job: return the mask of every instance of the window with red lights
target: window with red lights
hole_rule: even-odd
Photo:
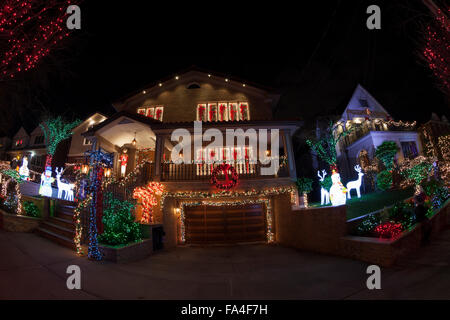
[[[161,121],[163,120],[164,106],[162,105],[157,105],[155,106],[151,106],[141,107],[137,109],[137,113],[145,116],[151,118]]]
[[[197,106],[197,121],[211,122],[224,121],[243,121],[250,120],[250,113],[249,106],[248,102],[222,102],[215,102],[199,103]]]

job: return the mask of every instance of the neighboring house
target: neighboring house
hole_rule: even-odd
[[[22,126],[17,133],[13,136],[11,147],[7,152],[8,156],[8,160],[12,162],[13,166],[20,166],[23,157],[27,156],[29,160],[29,169],[38,173],[43,171],[45,163],[46,151],[44,137],[42,130],[38,125],[29,135]]]
[[[356,126],[355,130],[339,142],[336,148],[339,167],[344,181],[353,180],[357,178],[357,173],[352,169],[356,164],[360,164],[367,160],[372,160],[375,155],[375,149],[385,141],[395,141],[399,148],[398,152],[395,159],[399,162],[406,158],[415,158],[422,153],[422,145],[419,136],[415,128],[415,123],[410,123],[399,121],[394,121],[388,112],[368,91],[358,84],[349,102],[338,123],[335,127],[335,134],[339,134],[345,128]]]
[[[107,119],[107,117],[97,112],[90,116],[73,129],[73,133],[67,160],[70,163],[83,163],[85,160],[85,152],[91,149],[92,145],[91,141],[81,135],[96,125],[102,122]]]
[[[139,168],[137,183],[124,185],[128,191],[136,186],[144,185],[149,181],[160,181],[167,190],[175,194],[185,193],[166,198],[164,207],[155,211],[154,223],[162,223],[166,234],[166,247],[182,243],[209,243],[267,241],[277,236],[271,225],[272,221],[282,210],[276,206],[271,210],[262,202],[274,200],[278,196],[245,195],[241,192],[252,190],[257,193],[270,188],[287,190],[292,204],[297,204],[297,195],[295,189],[296,174],[291,135],[302,125],[297,121],[285,121],[273,120],[272,111],[280,96],[271,89],[196,69],[190,69],[144,88],[113,104],[118,112],[81,135],[91,141],[93,148],[100,148],[115,155],[112,175],[119,178]],[[193,133],[195,120],[202,121],[203,132],[214,127],[225,135],[226,129],[279,129],[278,140],[281,166],[277,172],[271,175],[261,175],[261,169],[264,165],[260,162],[250,163],[247,155],[256,153],[245,138],[242,144],[238,140],[231,149],[224,144],[211,148],[206,148],[209,142],[202,142],[195,148],[191,145],[190,163],[177,164],[170,161],[171,151],[177,143],[171,141],[171,135],[174,130],[181,128]],[[218,192],[217,188],[210,182],[213,169],[223,162],[231,164],[238,173],[239,183],[232,190],[241,194],[224,198],[227,203],[210,206],[202,204],[182,207],[187,195],[191,202],[214,201],[214,197],[199,193]],[[269,141],[264,154],[270,156],[271,145],[275,141]],[[75,156],[78,152],[74,145],[69,154]],[[206,227],[208,223],[216,224],[215,230]],[[211,159],[215,164],[205,164],[205,159]],[[241,201],[260,201],[252,204]],[[79,130],[84,131],[87,123]],[[219,179],[226,178],[220,174]],[[184,214],[179,216],[183,208]]]
[[[421,140],[425,150],[428,150],[430,154],[428,155],[436,157],[439,160],[443,160],[443,156],[440,148],[439,147],[439,137],[450,135],[450,124],[447,118],[443,115],[440,119],[436,113],[432,113],[431,119],[427,122],[420,126],[419,130]]]
[[[28,157],[28,168],[34,172],[39,173],[43,173],[47,154],[45,136],[39,124],[29,135],[22,126],[12,139],[11,147],[6,151],[8,160],[12,163],[13,166],[20,166],[22,162],[23,157]],[[60,143],[53,157],[52,163],[53,167],[59,166],[63,166],[66,161],[67,150],[70,140],[68,139]]]
[[[7,160],[7,155],[6,151],[10,148],[11,143],[11,139],[8,137],[1,137],[0,140],[0,160],[2,161]]]

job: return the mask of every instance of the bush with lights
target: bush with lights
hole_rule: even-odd
[[[312,189],[313,180],[309,178],[302,177],[302,178],[297,179],[296,183],[298,190],[298,191],[302,196],[303,194],[303,204],[305,207],[309,207],[308,206],[307,194],[311,192],[313,188]]]
[[[392,178],[392,174],[391,172],[387,170],[384,170],[377,174],[377,188],[382,191],[385,191],[390,189],[392,185],[393,180]]]
[[[390,220],[401,224],[403,229],[407,229],[411,227],[415,224],[416,220],[416,218],[414,212],[414,207],[411,203],[407,202],[400,201],[400,202],[395,203],[393,207],[389,209],[389,218]]]
[[[393,163],[395,156],[399,149],[398,145],[393,141],[384,141],[381,145],[376,148],[375,153],[376,157],[382,161],[387,171],[388,170],[392,170],[393,166]]]
[[[23,205],[26,215],[30,217],[34,217],[37,218],[41,216],[40,211],[36,204],[34,202],[30,201],[25,201]]]
[[[139,223],[135,222],[135,218],[133,214],[134,204],[127,201],[123,201],[113,198],[112,194],[108,193],[106,196],[103,217],[104,232],[99,237],[99,242],[110,245],[123,245],[141,240],[141,235]]]

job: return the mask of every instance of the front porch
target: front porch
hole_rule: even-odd
[[[117,180],[126,180],[130,175],[137,176],[138,184],[144,184],[149,181],[172,182],[200,182],[205,184],[206,190],[209,190],[211,176],[213,171],[222,163],[230,164],[236,171],[240,180],[268,179],[275,183],[275,179],[287,178],[292,181],[296,181],[296,174],[292,143],[292,135],[298,127],[291,124],[274,126],[272,122],[272,128],[280,131],[278,144],[277,155],[272,157],[272,142],[267,143],[267,150],[264,150],[264,161],[256,157],[258,150],[261,154],[259,142],[254,146],[249,146],[244,135],[244,144],[236,144],[230,148],[225,145],[210,147],[202,141],[200,147],[194,145],[197,137],[191,136],[189,155],[184,155],[181,151],[178,156],[184,159],[182,164],[173,160],[172,152],[177,142],[171,141],[171,134],[177,127],[182,127],[193,133],[193,123],[183,123],[169,126],[154,120],[139,115],[121,114],[104,122],[85,133],[86,138],[92,142],[92,148],[96,150],[100,148],[114,154],[114,164],[112,170],[106,173],[107,177],[112,177]],[[269,167],[266,161],[276,159],[280,165],[268,175],[263,169]],[[233,124],[226,127],[221,123],[217,123],[218,129],[225,135],[227,127],[237,128],[237,124]],[[255,129],[268,128],[264,124],[248,126]],[[215,124],[204,125],[203,132]]]

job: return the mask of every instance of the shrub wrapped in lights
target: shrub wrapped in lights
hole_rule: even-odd
[[[375,227],[374,231],[375,235],[379,237],[379,238],[390,239],[395,239],[399,237],[402,231],[402,224],[389,221],[381,224]]]
[[[393,180],[392,178],[392,174],[390,171],[386,170],[382,171],[377,175],[377,188],[381,190],[381,191],[385,191],[391,188]]]
[[[35,203],[31,201],[25,201],[23,205],[23,207],[27,216],[32,217],[38,218],[41,214],[39,209]]]
[[[303,203],[305,207],[308,207],[307,194],[311,192],[312,190],[312,186],[313,180],[309,178],[305,178],[304,177],[297,179],[297,182],[296,182],[299,193],[303,195]]]
[[[123,201],[113,198],[112,193],[107,193],[106,198],[103,215],[104,232],[99,237],[99,241],[104,244],[113,245],[122,245],[141,240],[141,235],[139,223],[135,222],[135,218],[132,213],[135,205],[127,201]]]

